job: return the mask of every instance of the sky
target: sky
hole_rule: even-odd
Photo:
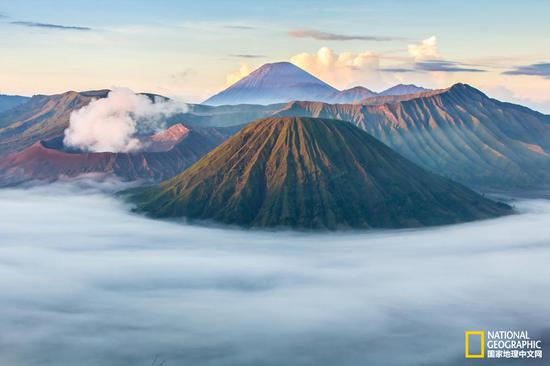
[[[265,63],[289,60],[339,89],[360,85],[379,91],[398,83],[411,83],[432,88],[443,88],[458,82],[468,83],[499,99],[522,104],[550,114],[550,3],[545,0],[509,1],[505,0],[459,1],[406,0],[380,1],[365,0],[323,1],[181,1],[172,0],[144,1],[140,0],[94,1],[0,0],[0,93],[25,95],[61,93],[65,91],[126,87],[138,92],[153,92],[191,102],[200,102]]]

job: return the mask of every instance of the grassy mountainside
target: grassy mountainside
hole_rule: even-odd
[[[461,185],[426,171],[405,159],[377,140],[351,124],[334,120],[289,117],[259,120],[249,125],[178,176],[156,187],[135,191],[130,198],[137,203],[137,209],[156,217],[186,217],[190,219],[212,220],[249,227],[287,227],[319,229],[397,227],[412,227],[453,223],[488,218],[510,213],[508,206],[488,200]]]

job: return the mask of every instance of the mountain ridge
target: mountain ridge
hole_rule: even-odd
[[[343,90],[337,89],[297,66],[289,62],[265,63],[251,73],[225,89],[205,100],[202,104],[215,106],[224,105],[256,104],[265,105],[295,101],[318,101],[330,103],[353,103],[373,97],[382,96],[412,94],[431,90],[410,84],[399,84],[379,93],[374,92],[366,87],[358,86]]]
[[[544,184],[550,181],[550,116],[523,107],[489,98],[482,92],[466,84],[458,83],[449,88],[430,92],[414,99],[378,105],[342,105],[317,102],[292,102],[286,104],[280,109],[271,113],[275,116],[293,116],[333,118],[349,121],[377,138],[410,160],[429,170],[474,187],[515,188]]]
[[[320,102],[295,101],[264,106],[257,105],[225,106],[189,105],[189,112],[171,116],[167,121],[168,126],[181,122],[190,127],[217,127],[238,126],[259,118],[283,116],[293,116],[333,118],[348,121],[365,130],[410,160],[427,169],[479,189],[523,188],[537,186],[550,181],[550,164],[548,156],[550,149],[550,116],[532,110],[526,107],[493,99],[473,87],[459,83],[448,88],[404,96],[374,97],[360,103],[350,104],[331,104]],[[0,114],[0,155],[21,151],[38,141],[52,139],[61,134],[68,125],[70,113],[88,103],[91,99],[105,96],[108,90],[77,92],[69,92],[52,96],[36,96],[29,102]]]

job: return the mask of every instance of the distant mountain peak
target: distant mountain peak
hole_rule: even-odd
[[[359,102],[365,99],[371,98],[376,96],[378,94],[365,87],[361,86],[356,86],[351,88],[340,91],[335,93],[324,101],[331,103],[350,104]]]
[[[245,77],[235,83],[226,89],[204,101],[203,104],[212,105],[237,104],[268,104],[281,103],[296,100],[317,100],[325,98],[329,95],[339,92],[338,90],[290,62],[277,62],[263,65]]]
[[[263,83],[271,83],[277,85],[298,85],[304,83],[310,83],[317,84],[336,90],[326,83],[297,66],[289,62],[277,62],[263,65],[231,86],[230,88],[241,86],[255,86],[259,84],[263,86],[268,86]]]
[[[359,91],[366,91],[370,92],[374,94],[375,92],[363,86],[355,86],[350,88],[342,90],[342,92]]]
[[[299,72],[304,71],[293,63],[285,61],[281,61],[279,62],[267,63],[261,66],[251,73],[257,73],[278,72]]]
[[[485,94],[478,89],[468,84],[464,83],[456,83],[451,86],[448,90],[452,92],[469,93],[474,93],[480,95],[486,96]]]
[[[381,96],[391,96],[411,94],[415,94],[430,91],[431,89],[420,87],[413,84],[398,84],[385,90],[378,94]]]

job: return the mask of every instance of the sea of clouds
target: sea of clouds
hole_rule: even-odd
[[[130,213],[126,205],[104,191],[114,191],[121,187],[108,181],[101,186],[62,184],[24,189],[0,189],[0,364],[24,366],[153,365],[276,365],[464,365],[464,331],[482,329],[526,329],[534,337],[548,339],[550,324],[550,201],[532,199],[515,203],[521,214],[494,220],[434,229],[320,234],[262,232],[192,226],[166,221],[155,221]],[[539,364],[530,359],[525,365]]]

